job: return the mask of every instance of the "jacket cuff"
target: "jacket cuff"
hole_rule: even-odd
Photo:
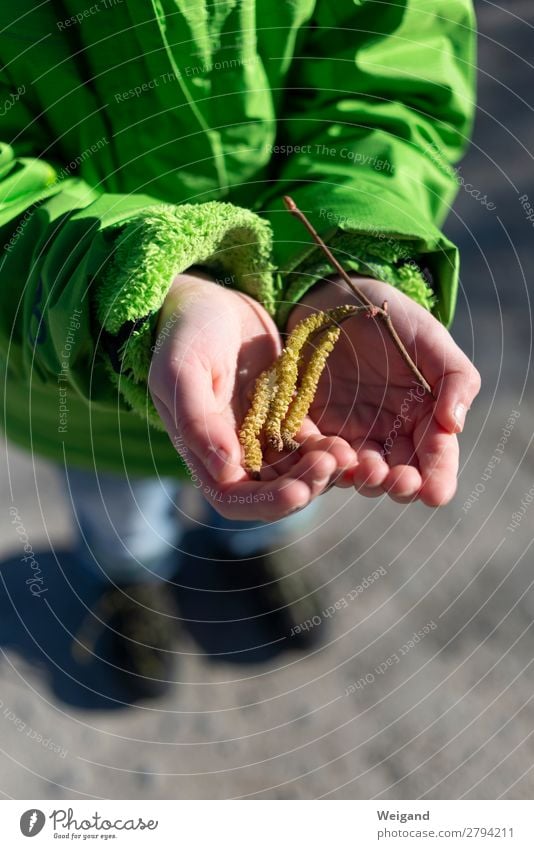
[[[397,240],[382,234],[376,237],[339,230],[329,241],[329,248],[345,270],[367,276],[391,284],[425,308],[432,311],[437,301],[433,288],[433,277],[428,266],[423,265],[424,257],[413,258],[406,247]],[[292,271],[285,274],[285,293],[277,311],[277,323],[283,328],[292,309],[317,282],[336,271],[318,247],[313,247],[305,257],[300,260]]]
[[[342,254],[337,257],[345,267],[374,276],[367,267],[361,268],[358,260],[362,259],[388,274],[386,281],[396,285],[410,275],[410,270],[400,271],[402,267],[420,268],[424,278],[432,281],[432,313],[447,327],[452,322],[457,296],[459,264],[458,249],[444,236],[439,227],[392,186],[385,183],[384,178],[373,179],[368,176],[359,181],[357,187],[309,182],[290,190],[291,196],[329,246],[341,245]],[[298,221],[288,214],[281,200],[264,213],[272,226],[274,237],[273,257],[280,272],[278,288],[282,293],[277,306],[277,321],[280,327],[284,326],[291,309],[318,277],[304,285],[297,277],[306,264],[313,264],[315,256],[322,265],[324,258]],[[327,265],[329,275],[334,270]]]
[[[269,224],[251,212],[228,203],[210,202],[204,204],[175,206],[162,204],[152,207],[121,226],[114,228],[114,242],[111,258],[95,285],[94,293],[97,319],[101,329],[102,345],[111,378],[131,407],[151,424],[161,430],[163,426],[150,397],[147,386],[154,337],[159,311],[175,276],[195,265],[202,265],[231,288],[239,290],[257,299],[272,316],[275,309],[275,293],[271,262],[272,238]]]

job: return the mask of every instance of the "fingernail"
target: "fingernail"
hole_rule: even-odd
[[[211,449],[208,453],[206,460],[206,466],[211,476],[217,481],[222,475],[231,456],[223,449]]]
[[[467,407],[463,404],[460,403],[455,406],[454,411],[454,417],[457,425],[460,431],[463,429],[465,422],[467,411]]]

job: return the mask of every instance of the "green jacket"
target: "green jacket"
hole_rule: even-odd
[[[179,474],[179,462],[150,401],[146,385],[157,314],[173,276],[193,265],[208,267],[219,280],[259,299],[283,327],[291,307],[328,268],[300,225],[284,210],[280,196],[290,193],[349,268],[388,280],[429,308],[447,325],[452,318],[457,288],[458,252],[439,230],[459,183],[451,164],[460,157],[470,131],[473,110],[474,22],[470,0],[216,0],[94,0],[20,0],[3,4],[0,13],[0,335],[7,436],[18,444],[61,462],[140,474]]]

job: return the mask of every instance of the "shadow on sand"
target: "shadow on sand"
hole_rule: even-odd
[[[0,563],[0,647],[16,653],[42,673],[56,698],[74,707],[92,710],[120,710],[132,704],[120,682],[120,672],[114,663],[111,633],[103,626],[93,654],[86,654],[84,663],[72,651],[73,639],[105,588],[104,583],[80,566],[73,553],[66,551],[45,551],[34,554],[39,567],[39,582],[27,583],[29,570],[18,554]],[[180,636],[187,632],[196,645],[187,639],[185,651],[203,653],[207,662],[243,665],[267,663],[288,647],[285,635],[274,639],[264,618],[252,609],[246,592],[227,592],[222,597],[216,563],[185,556],[177,578],[168,588],[177,600],[177,626],[175,682],[180,683]],[[224,620],[221,620],[221,598],[224,598]]]

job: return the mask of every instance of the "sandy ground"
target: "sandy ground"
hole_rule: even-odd
[[[448,222],[448,232],[463,249],[462,292],[453,334],[483,373],[484,386],[463,439],[459,493],[452,506],[436,511],[334,492],[323,500],[316,528],[287,554],[296,562],[306,564],[309,575],[324,594],[325,606],[344,598],[377,569],[380,577],[331,617],[327,644],[311,655],[286,654],[268,664],[248,666],[208,662],[194,641],[184,635],[178,685],[169,697],[150,705],[114,709],[76,704],[60,654],[48,661],[39,647],[46,633],[24,595],[10,589],[11,576],[0,588],[0,793],[12,798],[319,798],[531,798],[533,793],[532,626],[534,611],[532,560],[534,505],[524,501],[534,482],[532,396],[529,390],[531,319],[528,291],[533,269],[534,224],[527,221],[518,197],[528,193],[534,205],[532,89],[531,47],[534,12],[524,0],[509,0],[505,9],[480,1],[480,99],[475,140],[460,173],[497,208],[489,209],[463,189]],[[68,510],[51,467],[10,448],[9,468],[18,506],[35,550],[67,545],[72,534]],[[3,474],[0,544],[3,557],[17,555],[17,545],[7,512],[10,482]],[[502,461],[488,473],[487,467],[512,417]],[[526,509],[516,528],[508,528],[523,499]],[[414,631],[428,632],[410,644]]]

